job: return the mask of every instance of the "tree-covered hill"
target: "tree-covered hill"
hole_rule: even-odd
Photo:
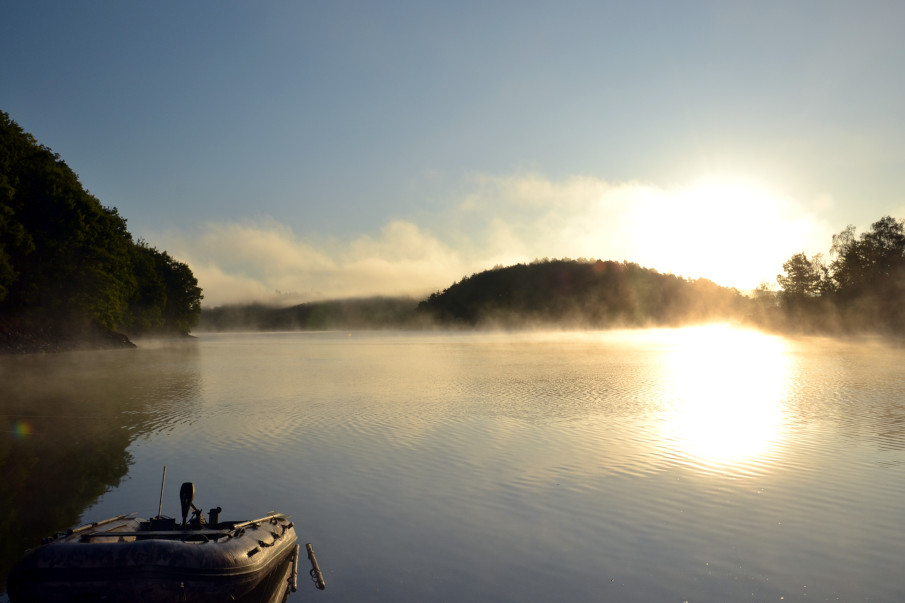
[[[362,299],[348,299],[306,303],[284,308],[257,304],[224,306],[203,309],[198,329],[204,331],[270,331],[404,328],[411,327],[415,318],[416,300],[411,298],[374,297]]]
[[[126,221],[115,208],[107,208],[81,186],[77,176],[58,155],[40,143],[0,110],[0,351],[33,351],[67,349],[72,347],[129,345],[127,338],[117,333],[136,335],[189,332],[200,314],[201,291],[189,267],[142,241],[134,241],[126,226]]]
[[[594,328],[666,326],[722,320],[739,320],[751,315],[754,303],[733,289],[723,288],[705,279],[690,280],[644,268],[634,263],[605,261],[546,260],[532,263],[496,268],[472,275],[419,303],[409,298],[372,298],[313,302],[286,308],[280,308],[258,304],[226,306],[203,310],[198,330],[223,331],[249,330],[256,331],[449,327],[508,328],[515,329],[536,326],[560,328]]]
[[[541,326],[560,328],[596,328],[666,326],[722,320],[739,320],[750,316],[754,307],[751,299],[704,279],[689,280],[642,267],[634,263],[605,261],[544,260],[532,263],[496,268],[472,275],[419,303],[409,298],[375,298],[306,303],[285,309],[256,304],[227,306],[203,310],[198,329],[216,331],[259,330],[263,331],[447,327],[518,328]]]
[[[513,327],[533,325],[598,328],[678,325],[683,323],[733,319],[746,315],[750,301],[735,290],[721,287],[706,279],[689,280],[626,262],[602,261],[545,260],[532,263],[497,268],[472,275],[419,303],[419,312],[442,324]]]

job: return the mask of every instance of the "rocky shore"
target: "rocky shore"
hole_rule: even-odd
[[[76,329],[47,325],[36,325],[0,318],[0,354],[50,353],[83,350],[136,348],[135,344],[124,334],[107,330],[96,326],[92,326]]]

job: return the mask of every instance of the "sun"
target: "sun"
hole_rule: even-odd
[[[710,179],[682,189],[670,191],[639,209],[636,219],[642,263],[657,270],[693,278],[705,277],[721,285],[746,290],[755,289],[762,281],[772,281],[781,270],[782,263],[802,246],[810,229],[808,220],[793,215],[794,204],[788,199],[756,183],[737,179]]]

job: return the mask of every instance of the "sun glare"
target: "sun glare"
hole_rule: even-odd
[[[713,180],[668,194],[665,198],[638,208],[636,217],[638,232],[643,233],[642,252],[648,264],[660,270],[693,278],[705,277],[721,285],[747,290],[754,288],[763,281],[771,281],[781,269],[782,262],[793,252],[788,249],[789,240],[803,243],[809,239],[809,222],[802,218],[789,216],[789,201],[755,184],[739,181]]]
[[[787,392],[789,358],[783,339],[752,331],[723,326],[681,328],[670,352],[669,366],[672,386],[671,405],[665,425],[665,436],[669,444],[676,447],[676,452],[692,464],[710,469],[739,471],[752,470],[769,462],[770,452],[783,437],[783,405]]]

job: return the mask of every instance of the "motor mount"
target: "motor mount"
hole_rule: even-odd
[[[180,489],[180,498],[182,514],[182,527],[185,529],[189,512],[190,509],[194,507],[193,502],[195,490],[193,482],[184,482]]]

